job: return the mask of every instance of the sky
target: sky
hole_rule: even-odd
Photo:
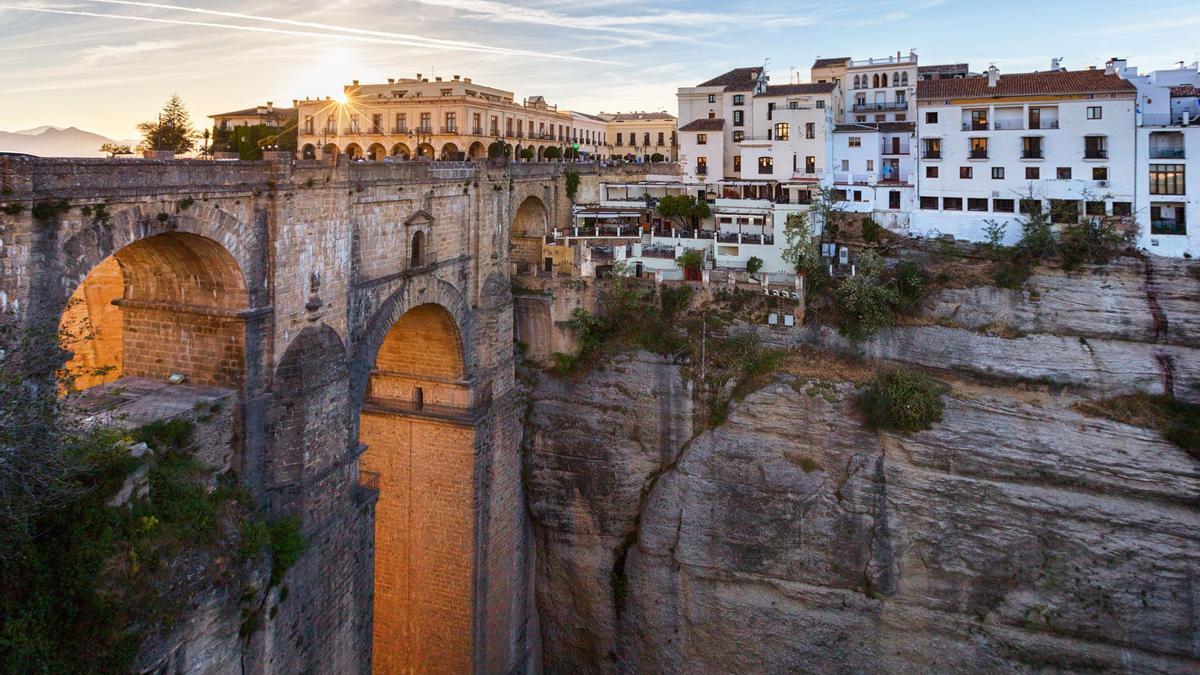
[[[459,75],[524,96],[541,95],[564,109],[596,112],[676,110],[674,93],[732,68],[766,64],[773,82],[805,81],[815,57],[880,57],[915,49],[922,65],[966,61],[976,73],[995,63],[1002,73],[1048,69],[1051,57],[1062,57],[1065,68],[1083,68],[1120,55],[1145,72],[1200,58],[1200,15],[1195,0],[1017,0],[999,4],[974,0],[842,1],[805,4],[790,0],[190,0],[0,0],[0,130],[13,131],[45,125],[74,126],[120,139],[135,139],[137,122],[153,118],[173,92],[183,97],[198,127],[207,123],[206,115],[254,106],[269,100],[283,106],[298,98],[336,95],[349,81],[377,82],[396,77]]]

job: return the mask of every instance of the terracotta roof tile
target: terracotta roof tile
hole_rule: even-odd
[[[1178,98],[1189,97],[1200,97],[1200,88],[1191,85],[1174,86],[1170,88],[1170,96]]]
[[[768,85],[764,96],[796,95],[801,94],[820,94],[833,92],[837,85],[833,83],[803,83],[804,84]]]
[[[723,118],[703,118],[692,121],[677,130],[683,132],[721,131],[724,127],[725,121]]]
[[[948,73],[965,72],[969,70],[969,64],[965,63],[960,63],[956,64],[939,64],[920,66],[918,68],[918,73]]]
[[[987,75],[953,79],[937,79],[918,82],[918,99],[938,99],[1019,96],[1035,95],[1114,93],[1136,93],[1136,87],[1119,76],[1106,74],[1102,69],[1073,71],[1053,71],[1011,74],[1001,73],[996,87],[989,87]]]
[[[726,91],[748,91],[753,89],[761,69],[760,67],[752,67],[748,68],[736,68],[698,85],[700,87],[721,86]]]
[[[833,58],[819,58],[815,60],[812,66],[815,69],[832,67],[845,64],[851,60],[849,57],[835,57]]]

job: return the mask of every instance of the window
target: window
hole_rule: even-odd
[[[1132,202],[1112,202],[1112,215],[1120,217],[1132,217]]]
[[[1025,167],[1025,180],[1036,180],[1040,179],[1040,167]]]
[[[1098,181],[1106,181],[1108,178],[1108,172],[1107,167],[1094,167],[1092,171],[1092,179]]]
[[[834,189],[832,192],[832,200],[835,202],[843,202],[847,201],[847,192],[843,189]]]
[[[973,175],[973,168],[969,166],[960,167],[960,179],[971,179]]]
[[[740,155],[735,155],[733,158],[733,170],[736,172],[740,172],[742,167],[742,159]]]
[[[696,173],[699,175],[706,175],[708,171],[707,168],[707,157],[701,156],[696,158]]]
[[[733,122],[734,126],[744,126],[744,111],[740,110],[736,110],[733,114]]]
[[[707,144],[707,134],[697,134],[697,145],[703,145]],[[618,134],[618,144],[620,144],[620,134]]]
[[[616,141],[615,146],[622,146],[623,135],[622,131],[616,134]],[[698,134],[697,139],[697,144],[702,144],[706,142],[706,136],[703,134]],[[700,140],[703,138],[705,140]]]
[[[841,170],[845,172],[850,170],[849,160],[845,159],[841,159]]]
[[[1022,159],[1043,159],[1042,144],[1042,138],[1037,136],[1022,137]]]
[[[861,137],[852,137],[854,136],[848,138],[848,147],[861,147]]]
[[[359,134],[359,129],[358,118],[355,114],[350,117],[350,134]]]
[[[970,138],[970,159],[986,159],[988,156],[988,138]]]
[[[928,124],[938,124],[938,112],[926,112],[925,117],[925,122]]]
[[[431,113],[420,113],[420,129],[425,132],[430,132],[432,128]]]
[[[651,146],[651,134],[648,132],[643,132],[643,146]]]
[[[768,175],[773,173],[773,159],[770,157],[760,157],[758,161],[758,173]]]
[[[1149,174],[1150,194],[1163,195],[1181,195],[1185,194],[1184,178],[1185,172],[1183,164],[1151,164]]]
[[[815,123],[811,122],[807,122],[805,125],[805,137],[808,139],[815,139]]]
[[[1089,216],[1102,216],[1106,215],[1105,202],[1103,201],[1087,201],[1085,204],[1085,214]]]
[[[967,208],[969,211],[980,212],[984,212],[988,211],[988,200],[985,198],[968,198],[967,203]]]
[[[939,178],[939,166],[925,166],[925,174],[926,178]]]
[[[962,211],[962,198],[954,197],[945,197],[943,200],[943,210],[952,211]]]
[[[734,142],[740,142],[744,140],[744,131],[738,130],[733,132],[732,137]]]
[[[991,167],[991,175],[992,179],[999,180],[1003,180],[1005,177],[1005,167]]]
[[[825,101],[823,100],[817,100],[816,103],[815,107],[818,109],[824,109],[825,107]]]
[[[774,131],[776,140],[789,140],[790,136],[790,124],[785,122],[782,122],[775,124]]]
[[[874,171],[874,164],[873,160],[866,160],[866,170],[869,172]]]
[[[1102,106],[1089,106],[1087,109],[1087,120],[1097,120],[1102,119]]]
[[[1151,204],[1150,210],[1151,222],[1151,235],[1187,235],[1184,204]]]
[[[925,139],[922,141],[924,145],[922,156],[923,159],[941,159],[941,139],[935,139]]]
[[[862,190],[853,190],[853,202],[863,202],[862,194]]]
[[[901,207],[901,193],[894,190],[889,192],[889,203],[888,208],[892,210],[899,210]]]
[[[1056,170],[1056,178],[1060,180],[1070,180],[1072,177],[1072,171],[1071,167],[1058,167]]]
[[[938,197],[921,196],[920,199],[920,208],[924,210],[938,210]]]
[[[1085,138],[1085,159],[1103,159],[1107,158],[1107,136],[1089,136]]]
[[[665,132],[658,132],[658,141],[656,145],[661,146],[665,145]]]
[[[1051,220],[1055,223],[1077,223],[1079,219],[1079,202],[1075,200],[1056,200],[1052,199],[1050,202],[1051,210]]]
[[[305,134],[309,135],[313,135],[314,131],[314,124],[312,116],[306,116],[305,121]]]
[[[1020,199],[1020,213],[1027,215],[1034,215],[1042,213],[1042,202],[1038,199]]]
[[[806,156],[805,161],[805,172],[808,174],[816,174],[815,157],[813,156]]]
[[[739,95],[734,95],[733,100],[733,105],[744,105],[744,101],[745,99],[744,95],[738,94]]]
[[[1011,213],[1015,212],[1015,201],[1012,199],[993,199],[992,204],[992,208],[993,212]]]
[[[451,132],[456,131],[456,113],[445,113],[445,124],[447,131]]]
[[[381,134],[384,132],[383,126],[384,126],[383,118],[384,119],[382,114],[374,114],[372,117],[372,133]]]
[[[714,94],[709,94],[708,97],[708,103],[715,103],[716,101],[716,95]]]
[[[708,113],[708,118],[710,119],[714,119],[715,117],[715,111],[710,110]]]

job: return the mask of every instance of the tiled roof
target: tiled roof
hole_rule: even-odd
[[[640,112],[636,113],[619,113],[614,116],[612,120],[617,122],[628,121],[653,120],[674,120],[675,117],[665,112]]]
[[[231,117],[242,117],[260,115],[259,110],[263,111],[263,116],[278,117],[285,117],[296,114],[295,108],[274,108],[271,112],[267,113],[264,106],[260,106],[253,108],[211,115],[209,115],[210,118]]]
[[[721,86],[726,91],[747,91],[752,90],[762,69],[758,66],[748,68],[736,68],[698,85],[700,87]]]
[[[1200,88],[1191,85],[1174,86],[1170,88],[1170,96],[1179,98],[1186,97],[1200,97]]]
[[[989,88],[987,75],[950,79],[935,79],[918,82],[918,99],[942,99],[980,97],[1004,97],[1008,96],[1089,94],[1100,93],[1137,93],[1134,85],[1114,74],[1110,75],[1099,69],[1075,71],[1053,71],[1012,74],[1000,74],[997,86]]]
[[[969,68],[969,64],[965,63],[960,63],[956,64],[940,64],[921,66],[918,67],[918,73],[949,73],[966,72]]]
[[[722,118],[701,118],[693,121],[679,128],[680,132],[720,131],[724,129],[725,120]]]
[[[821,94],[834,92],[837,84],[831,83],[803,83],[804,84],[769,85],[763,95],[768,96],[796,95],[803,94]]]
[[[819,58],[815,60],[812,66],[815,69],[832,67],[845,64],[851,60],[849,57],[835,57],[833,58]]]

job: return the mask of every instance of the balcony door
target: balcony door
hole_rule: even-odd
[[[1040,129],[1041,122],[1040,121],[1040,108],[1029,108],[1029,129]]]

